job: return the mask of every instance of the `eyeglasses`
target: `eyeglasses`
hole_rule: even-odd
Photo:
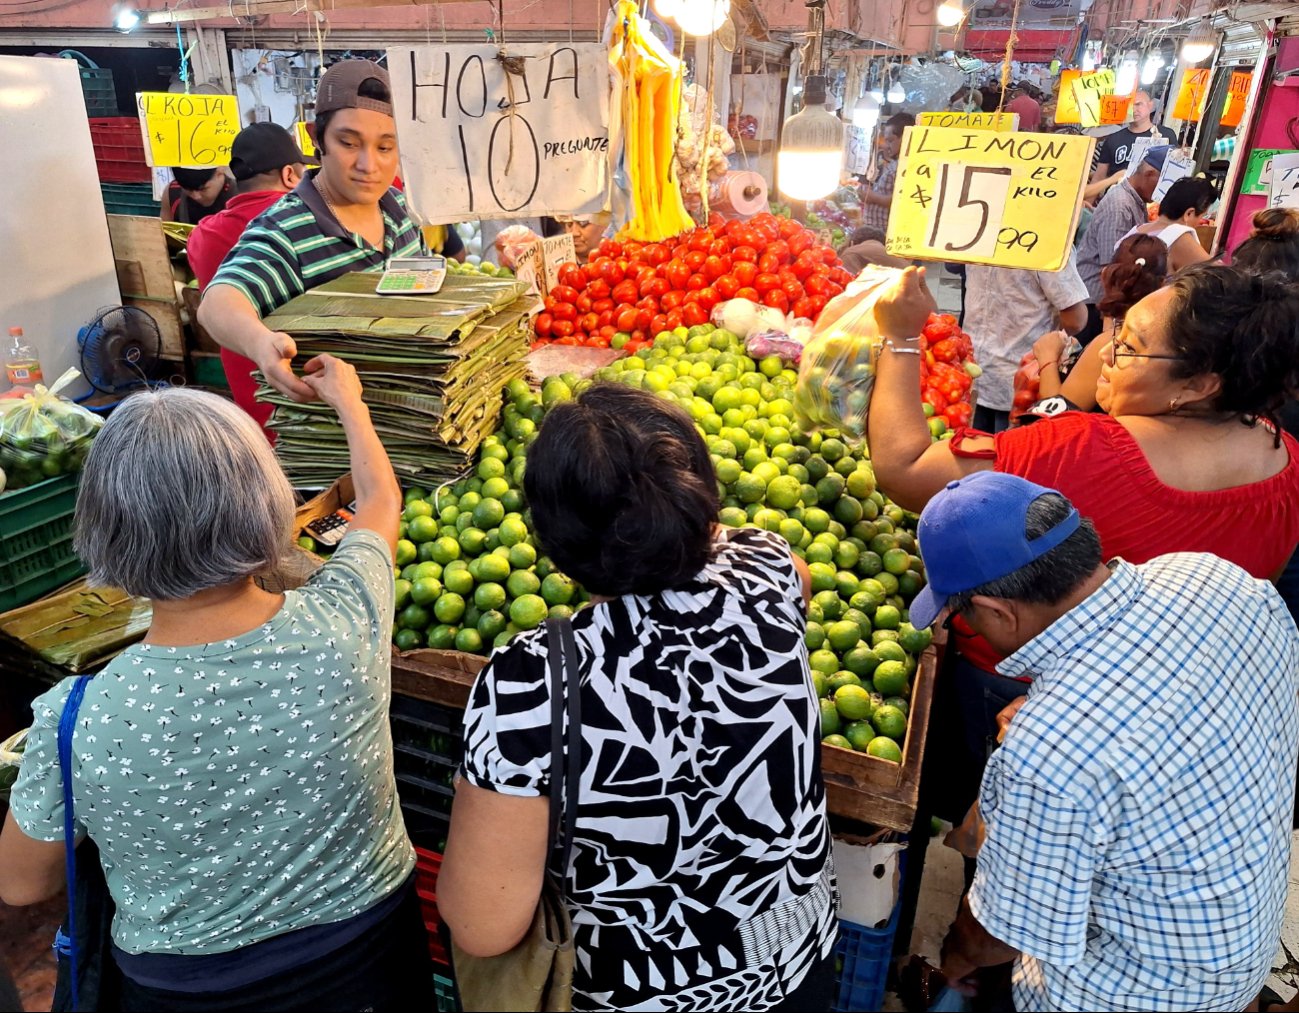
[[[1127,342],[1119,338],[1117,334],[1111,339],[1111,348],[1112,358],[1116,364],[1121,359],[1139,358],[1148,359],[1176,360],[1181,358],[1176,355],[1141,353],[1137,352],[1135,348]]]

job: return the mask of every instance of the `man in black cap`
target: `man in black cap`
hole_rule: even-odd
[[[322,168],[305,174],[295,188],[251,223],[221,264],[204,295],[198,319],[220,345],[251,360],[275,388],[300,401],[316,401],[313,391],[292,373],[291,362],[297,347],[288,335],[267,329],[261,318],[308,290],[351,271],[382,271],[388,259],[420,254],[421,232],[408,215],[403,194],[391,187],[400,161],[388,72],[370,61],[346,60],[331,66],[319,82],[315,106],[316,141]]]

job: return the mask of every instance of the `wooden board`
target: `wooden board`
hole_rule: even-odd
[[[909,831],[914,823],[919,793],[919,784],[933,695],[943,644],[936,639],[935,644],[922,654],[913,685],[907,737],[904,744],[902,765],[896,764],[861,753],[829,745],[822,747],[822,771],[827,793],[827,806],[830,813],[871,825],[903,832]]]
[[[123,304],[135,306],[149,314],[158,325],[161,336],[161,358],[179,361],[184,359],[184,338],[167,242],[160,220],[155,217],[108,214],[107,219]]]
[[[420,649],[394,654],[392,658],[392,680],[393,692],[453,708],[464,709],[467,705],[471,688],[478,674],[488,661],[485,657],[454,651]]]

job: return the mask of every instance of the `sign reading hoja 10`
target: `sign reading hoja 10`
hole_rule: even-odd
[[[417,216],[426,223],[454,222],[474,218],[503,219],[553,214],[589,214],[606,207],[609,174],[608,53],[600,44],[550,44],[498,46],[469,45],[394,47],[387,52],[407,196]]]
[[[957,128],[915,127],[905,130],[889,218],[887,248],[894,255],[914,259],[972,263],[1057,272],[1066,264],[1080,213],[1082,195],[1095,141],[1090,137],[1029,133],[998,133]]]

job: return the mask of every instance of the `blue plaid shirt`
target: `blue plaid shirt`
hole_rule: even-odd
[[[1015,974],[1015,1006],[1021,1010],[1243,1010],[1266,980],[1278,943],[1286,894],[1299,724],[1299,633],[1273,586],[1212,555],[1181,553],[1158,557],[1139,567],[1117,560],[1102,587],[998,667],[1003,676],[1032,676],[1028,699],[986,769],[979,800],[986,833],[969,899],[974,916],[990,934],[1021,951]]]

